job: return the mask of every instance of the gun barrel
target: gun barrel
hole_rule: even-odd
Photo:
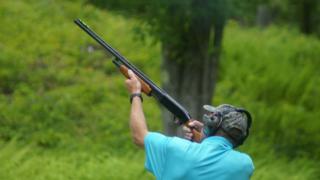
[[[116,66],[120,68],[120,70],[125,68],[123,66],[128,69],[131,69],[143,82],[143,83],[147,85],[146,88],[147,95],[151,95],[153,96],[164,106],[184,123],[185,123],[192,118],[191,117],[187,111],[185,110],[183,106],[182,106],[169,95],[155,84],[143,73],[137,68],[133,65],[125,58],[108,44],[103,40],[93,31],[84,23],[79,19],[76,19],[74,22],[83,30],[95,40],[117,59],[113,60],[113,62]],[[127,77],[128,77],[127,72],[121,72]]]
[[[158,91],[163,91],[155,84],[145,75],[138,69],[127,60],[119,53],[103,40],[93,31],[84,23],[79,19],[76,19],[74,22],[82,29],[94,39],[101,45],[106,49],[114,56],[115,56],[117,60],[121,61],[126,67],[130,69],[140,78],[152,87],[152,89],[156,89]]]

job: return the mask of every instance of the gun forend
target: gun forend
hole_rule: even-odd
[[[125,77],[129,79],[130,78],[128,74],[128,70],[129,70],[126,66],[121,64],[121,63],[116,60],[111,61],[118,67],[120,71]],[[149,96],[151,96],[152,88],[151,90],[150,86],[141,79],[138,77],[137,77],[141,84],[141,86],[142,92]]]
[[[196,128],[191,127],[187,124],[190,124],[188,123],[192,121],[188,120],[184,125],[191,129],[191,131],[193,135],[192,141],[200,143],[202,139],[202,133],[195,129]]]

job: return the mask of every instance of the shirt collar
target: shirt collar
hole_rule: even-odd
[[[211,136],[206,138],[201,142],[204,143],[216,143],[221,144],[227,147],[233,148],[233,146],[231,142],[225,138],[221,136]]]

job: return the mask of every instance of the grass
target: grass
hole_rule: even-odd
[[[71,179],[87,180],[94,179],[98,180],[101,179],[121,179],[125,180],[134,179],[150,179],[151,175],[146,172],[143,168],[143,156],[142,151],[135,153],[127,153],[122,156],[115,156],[107,152],[95,152],[86,151],[85,149],[66,152],[67,151],[43,151],[31,145],[18,148],[17,142],[14,141],[1,147],[0,156],[1,167],[0,176],[1,179],[13,179],[11,180],[20,179],[48,180]]]

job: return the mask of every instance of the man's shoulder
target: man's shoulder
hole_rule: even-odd
[[[241,158],[248,161],[252,161],[251,157],[247,154],[243,152],[238,151],[233,149],[232,151],[233,155],[239,158]]]
[[[155,132],[148,132],[144,138],[144,142],[147,143],[155,141],[158,142],[165,141],[170,144],[167,145],[174,146],[183,146],[191,144],[192,142],[188,140],[178,137],[170,137],[165,135],[161,133]]]
[[[180,154],[180,155],[187,151],[193,143],[194,145],[195,143],[185,139],[178,137],[175,136],[173,137],[166,136],[160,133],[154,132],[150,132],[146,135],[145,140],[145,144],[152,143],[150,144],[154,143],[161,144],[165,145],[166,151],[170,152],[170,154]]]
[[[144,146],[146,149],[151,148],[157,148],[162,147],[164,148],[168,143],[171,139],[171,138],[160,133],[156,132],[149,132],[145,135],[144,140]]]
[[[241,162],[248,163],[252,163],[252,161],[251,157],[247,154],[246,153],[235,150],[232,150],[230,153],[230,154],[232,157],[233,158],[239,160]]]
[[[234,162],[235,165],[238,165],[239,168],[243,170],[244,169],[246,169],[248,171],[253,171],[254,169],[254,165],[252,159],[248,154],[234,150],[233,149],[230,153],[230,160]]]
[[[148,132],[145,137],[145,139],[153,139],[162,138],[166,138],[168,137],[160,133],[156,132]]]
[[[161,133],[155,132],[148,132],[144,138],[144,141],[146,144],[151,143],[163,143],[165,142],[168,146],[172,147],[171,146],[175,147],[176,146],[183,146],[187,145],[191,143],[191,141],[181,138],[177,137],[173,137],[167,136]]]
[[[184,139],[179,137],[172,137],[171,141],[168,144],[168,148],[172,150],[176,150],[179,149],[184,151],[194,142],[192,142],[189,140]]]
[[[166,146],[166,145],[170,139],[170,138],[160,133],[154,132],[148,132],[144,138],[144,146],[146,149],[153,148],[158,148]]]
[[[144,141],[145,143],[145,149],[147,153],[153,151],[160,151],[168,157],[173,158],[177,158],[179,159],[185,156],[188,150],[190,150],[190,145],[193,144],[191,141],[181,138],[177,137],[172,137],[166,136],[160,133],[154,132],[149,132],[146,136]]]

